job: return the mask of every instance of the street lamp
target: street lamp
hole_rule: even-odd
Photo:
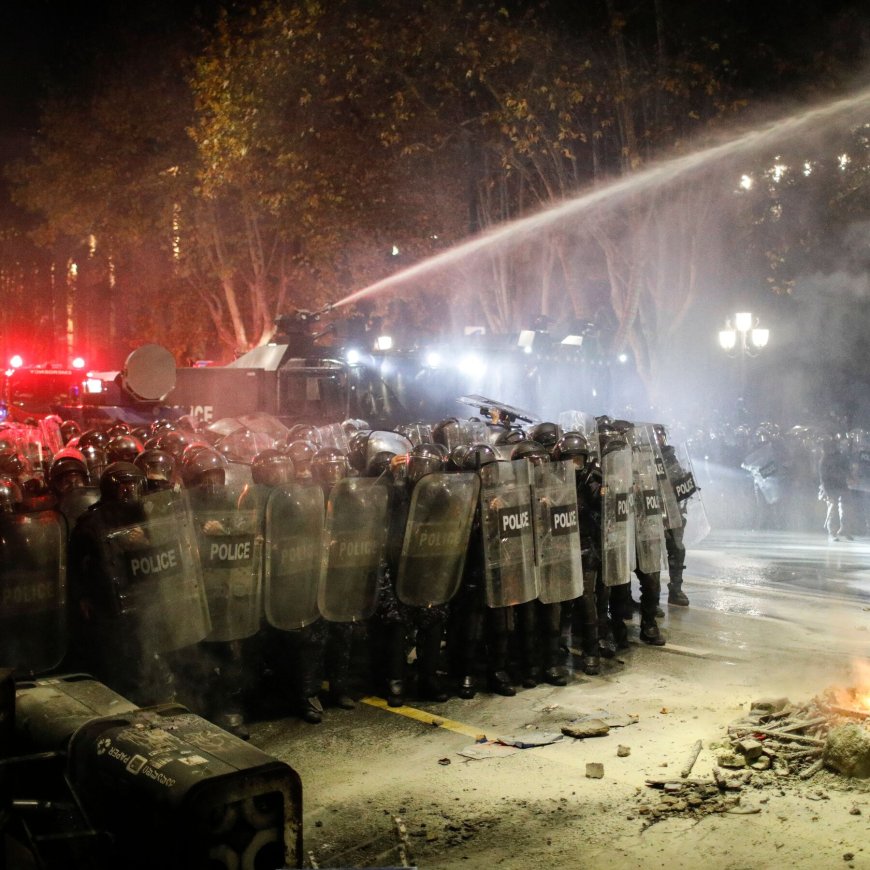
[[[727,319],[725,328],[719,331],[718,336],[720,347],[730,354],[739,357],[740,393],[740,400],[742,404],[745,390],[745,361],[747,357],[757,356],[760,351],[767,346],[770,336],[770,330],[760,326],[758,318],[750,312],[738,312],[733,317],[733,326],[732,319]]]

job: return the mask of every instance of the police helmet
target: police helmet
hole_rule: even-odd
[[[107,443],[105,449],[108,462],[124,461],[129,462],[134,462],[136,457],[144,450],[142,443],[134,436],[128,433],[114,435]]]
[[[169,489],[175,481],[176,459],[173,455],[165,451],[157,449],[148,449],[135,456],[134,463],[145,474],[147,487],[150,491]]]
[[[283,451],[293,462],[295,470],[297,476],[305,476],[309,475],[311,462],[317,451],[316,445],[312,442],[300,440],[290,442]]]
[[[602,457],[606,456],[611,453],[629,447],[626,441],[620,434],[614,434],[603,440],[601,446],[601,451]]]
[[[367,459],[367,447],[370,431],[356,431],[350,437],[348,441],[347,459],[351,468],[361,473],[365,470]]]
[[[438,446],[421,444],[414,447],[408,454],[406,479],[411,485],[415,484],[426,475],[442,471],[445,463],[445,459]]]
[[[311,461],[311,472],[314,479],[322,485],[332,486],[348,475],[349,468],[347,458],[343,452],[337,448],[331,447],[323,447],[318,449]]]
[[[449,462],[451,467],[460,471],[464,466],[464,459],[468,452],[470,445],[464,444],[459,444],[453,448],[449,455]]]
[[[107,466],[100,479],[101,501],[116,503],[133,503],[140,500],[146,490],[146,482],[144,473],[131,462],[114,462]]]
[[[552,450],[562,433],[560,427],[556,423],[544,421],[537,424],[530,428],[528,434],[530,439],[542,445],[548,450]]]
[[[550,458],[549,454],[543,444],[533,440],[526,440],[514,446],[510,456],[511,460],[516,460],[525,459],[536,465],[540,465],[544,463],[549,462]]]
[[[292,440],[298,440],[309,441],[318,445],[321,440],[320,434],[315,427],[311,425],[298,423],[291,426],[287,437]]]
[[[107,428],[106,434],[109,439],[113,438],[119,435],[129,434],[131,431],[131,427],[126,423],[122,421],[117,421]]]
[[[288,484],[293,482],[295,475],[293,460],[287,455],[272,448],[259,452],[253,459],[251,465],[252,476],[254,483],[272,487]]]
[[[578,469],[584,467],[588,461],[590,452],[588,441],[585,435],[579,432],[570,431],[563,434],[561,438],[557,441],[552,450],[552,459],[557,462],[571,460]]]
[[[79,449],[92,446],[98,448],[105,449],[108,442],[109,438],[105,433],[97,429],[91,429],[84,432],[79,436],[78,445]]]
[[[523,430],[515,428],[506,428],[502,431],[497,433],[494,444],[500,446],[515,445],[527,440],[526,434]]]
[[[188,488],[209,488],[222,487],[226,481],[227,459],[218,451],[207,445],[191,445],[183,454],[181,465],[181,474],[184,485]]]
[[[33,467],[30,461],[24,454],[19,452],[13,448],[0,450],[0,474],[8,475],[14,477],[21,485],[33,478]]]
[[[73,420],[66,420],[60,424],[60,433],[65,445],[72,439],[81,435],[81,430],[77,422]]]
[[[23,495],[20,487],[13,476],[4,474],[0,476],[0,513],[11,513],[20,509],[23,502]]]
[[[453,417],[449,417],[440,421],[433,427],[432,434],[433,441],[450,448],[454,447],[459,439],[459,434],[461,427],[457,418]]]
[[[48,481],[51,489],[58,494],[62,493],[74,488],[87,486],[89,481],[89,470],[83,454],[75,448],[65,448],[54,455],[48,473]]]

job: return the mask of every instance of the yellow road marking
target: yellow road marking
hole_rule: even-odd
[[[480,730],[468,725],[452,720],[406,705],[399,707],[390,707],[385,699],[373,696],[361,698],[361,703],[385,710],[388,712],[404,716],[427,725],[438,727],[472,737],[476,740],[486,738]]]

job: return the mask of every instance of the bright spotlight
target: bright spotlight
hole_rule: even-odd
[[[393,349],[393,340],[391,336],[387,335],[377,337],[375,344],[375,348],[379,351],[385,351]]]
[[[475,354],[465,354],[460,358],[458,368],[467,376],[482,375],[485,366],[484,360],[479,356]]]
[[[628,355],[625,353],[620,353],[617,358],[619,363],[623,364],[627,363],[628,359]]]
[[[360,351],[355,348],[351,348],[346,351],[345,356],[346,362],[351,366],[360,364],[361,359],[361,355]]]
[[[441,354],[436,351],[430,351],[426,353],[425,359],[425,363],[428,368],[435,369],[440,367],[442,361]]]
[[[22,367],[24,362],[22,356],[18,354],[14,354],[10,359],[10,367],[14,369]]]
[[[80,356],[76,356],[78,357],[73,358],[71,362],[72,368],[80,370],[85,368],[86,362],[84,358]]]

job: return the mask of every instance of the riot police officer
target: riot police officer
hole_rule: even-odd
[[[575,479],[578,507],[578,521],[583,571],[583,595],[574,603],[572,625],[579,637],[582,654],[581,669],[588,675],[600,674],[600,654],[613,658],[615,650],[608,618],[609,590],[604,584],[601,575],[601,489],[603,484],[600,468],[589,461],[589,446],[586,436],[579,432],[567,432],[554,444],[552,456],[555,461],[572,461],[575,466]]]
[[[496,517],[499,509],[498,498],[489,493],[498,485],[499,473],[497,456],[489,444],[475,444],[470,446],[463,456],[463,470],[478,472],[488,491],[485,496],[483,486],[472,529],[462,584],[458,593],[451,603],[448,644],[450,648],[453,672],[458,676],[458,697],[465,699],[474,698],[478,688],[477,673],[481,655],[485,661],[488,688],[494,693],[513,697],[516,693],[507,669],[509,636],[513,626],[513,612],[508,606],[489,606],[487,599],[487,568],[484,544],[485,524],[490,517]],[[485,509],[489,517],[482,516]]]

